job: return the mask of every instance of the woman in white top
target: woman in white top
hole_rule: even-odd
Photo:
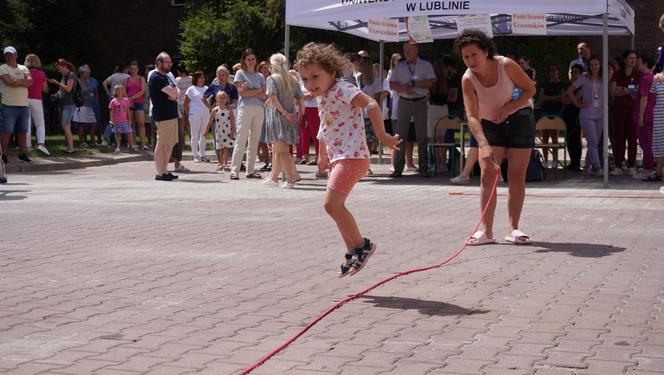
[[[209,116],[209,105],[205,99],[204,94],[207,89],[205,85],[205,78],[203,72],[197,71],[192,76],[192,85],[186,91],[183,105],[185,113],[188,117],[190,125],[191,141],[191,146],[194,162],[209,161],[205,155],[206,141],[205,132],[207,123]]]
[[[525,195],[525,176],[535,138],[535,128],[532,116],[532,98],[536,91],[535,84],[515,62],[503,56],[498,56],[493,41],[480,31],[470,29],[461,33],[455,43],[468,69],[461,79],[468,124],[479,145],[479,159],[481,170],[481,208],[488,206],[483,222],[483,228],[475,233],[468,241],[468,245],[480,245],[495,242],[493,235],[493,220],[496,204],[496,195],[491,192],[500,170],[500,162],[507,157],[509,162],[508,171],[509,188],[508,203],[508,235],[504,240],[517,244],[532,244],[530,237],[519,230],[519,222]]]

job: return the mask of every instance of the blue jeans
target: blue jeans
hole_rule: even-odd
[[[3,132],[8,134],[12,134],[15,130],[19,133],[27,133],[28,129],[29,114],[28,107],[18,106],[10,106],[4,105],[2,110],[3,114]]]

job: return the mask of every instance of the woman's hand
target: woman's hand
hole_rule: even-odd
[[[496,116],[496,124],[499,124],[505,122],[509,115],[513,110],[513,109],[510,102],[501,107],[498,112]]]
[[[639,116],[638,125],[640,127],[644,127],[644,118],[641,116]]]
[[[50,78],[47,79],[47,80],[49,83],[59,85],[60,83],[60,82],[54,79]]]
[[[393,136],[386,133],[383,137],[379,139],[382,144],[388,147],[394,151],[398,151],[399,149],[397,146],[403,142],[402,138],[401,140],[398,134],[396,134]]]
[[[283,115],[290,124],[294,124],[295,120],[295,116],[289,112],[285,112]]]
[[[479,159],[485,160],[488,166],[489,165],[493,165],[496,170],[500,170],[500,164],[499,162],[495,160],[492,147],[487,143],[486,142],[482,144],[480,144],[479,151]]]

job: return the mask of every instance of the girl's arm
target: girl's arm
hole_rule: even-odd
[[[469,80],[471,79],[464,76],[462,80],[462,89],[468,125],[471,132],[478,142],[479,148],[479,158],[489,161],[493,160],[494,168],[499,169],[499,163],[494,159],[492,147],[489,144],[483,131],[479,114],[479,104],[477,95],[473,83]]]
[[[291,113],[286,111],[278,99],[275,95],[269,95],[268,99],[273,107],[283,116],[286,118],[289,123],[293,124],[295,120],[295,116]]]
[[[641,97],[640,102],[639,114],[638,121],[638,126],[640,127],[644,127],[644,117],[647,104],[648,100],[648,96],[646,95]]]
[[[130,103],[128,100],[124,102],[126,115],[126,119],[128,124],[130,124],[132,123],[131,119],[130,108]]]
[[[210,113],[206,127],[204,133],[204,134],[206,137],[217,112],[217,110],[215,107]],[[204,97],[203,100],[205,100]]]
[[[47,93],[49,92],[48,83],[46,79],[43,83],[41,91],[43,92],[41,93]]]
[[[329,169],[329,159],[327,154],[327,150],[325,141],[323,139],[319,139],[319,149],[317,165],[320,172],[323,173],[328,169]]]
[[[229,110],[230,126],[230,136],[233,137],[235,136],[235,119],[232,110]]]
[[[398,146],[402,141],[397,133],[393,136],[386,133],[385,131],[382,113],[380,107],[376,102],[376,101],[361,91],[351,101],[351,105],[362,108],[366,108],[368,115],[370,119],[376,135],[380,142],[385,145],[394,150],[398,150]]]
[[[302,124],[304,125],[305,123],[305,112],[304,99],[302,98],[296,99],[296,101],[298,106]]]

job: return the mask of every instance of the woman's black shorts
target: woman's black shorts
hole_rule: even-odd
[[[535,139],[535,126],[531,108],[524,108],[509,116],[503,123],[497,124],[482,118],[481,123],[485,137],[490,145],[508,148],[533,148]]]

